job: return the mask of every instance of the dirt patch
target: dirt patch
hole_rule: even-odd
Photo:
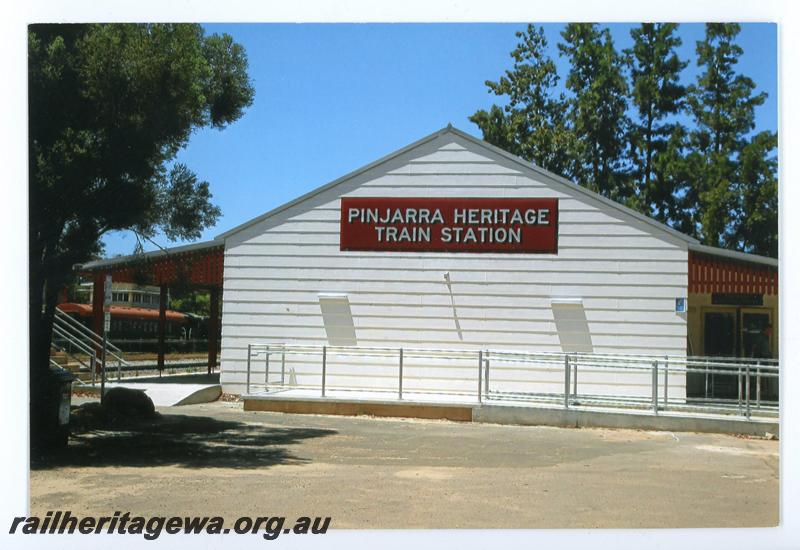
[[[73,438],[66,454],[32,466],[30,486],[32,514],[65,507],[75,514],[105,515],[112,509],[147,515],[220,515],[228,519],[245,515],[332,516],[332,528],[519,528],[764,527],[777,525],[779,515],[778,441],[751,441],[718,434],[707,434],[464,424],[456,422],[296,415],[242,411],[240,403],[219,401],[200,405],[159,408],[160,420],[122,429],[95,430]]]
[[[218,400],[224,402],[242,402],[241,395],[235,394],[221,393]]]

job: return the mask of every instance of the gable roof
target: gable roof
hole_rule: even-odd
[[[699,244],[698,240],[684,234],[666,225],[566,179],[533,164],[502,149],[470,135],[449,125],[437,131],[335,180],[235,227],[217,236],[215,240],[227,238],[277,214],[351,179],[444,135],[451,134],[498,155],[513,162],[530,175],[534,175],[539,179],[544,178],[556,186],[565,186],[620,212],[624,215],[645,223],[672,236],[691,244]]]

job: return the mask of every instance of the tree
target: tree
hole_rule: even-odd
[[[707,24],[705,40],[697,43],[697,62],[702,71],[695,85],[684,88],[679,79],[687,64],[675,52],[681,44],[676,24],[644,24],[631,30],[633,45],[620,56],[615,50],[609,31],[589,23],[565,25],[558,48],[572,65],[565,83],[571,94],[568,98],[558,92],[559,75],[548,53],[543,29],[531,26],[515,35],[520,39],[511,55],[515,64],[496,82],[486,81],[490,93],[506,98],[505,104],[478,111],[469,119],[480,127],[485,140],[710,244],[774,256],[777,252],[777,165],[774,153],[778,142],[774,132],[752,135],[755,108],[764,102],[765,94],[754,94],[755,83],[733,70],[742,50],[734,42],[740,26],[731,24]],[[681,124],[682,115],[688,112],[693,123]],[[625,66],[630,77],[630,87],[622,71]]]
[[[678,25],[670,23],[645,23],[629,32],[634,41],[633,47],[624,51],[626,64],[630,73],[632,100],[638,117],[628,125],[628,139],[631,149],[631,158],[636,186],[636,198],[633,202],[637,209],[663,222],[673,225],[681,223],[682,213],[678,203],[680,195],[685,191],[684,167],[682,162],[686,141],[686,132],[683,126],[673,119],[683,108],[686,89],[679,84],[681,71],[689,64],[680,60],[675,50],[683,43],[675,34]]]
[[[101,250],[100,238],[108,231],[129,229],[148,237],[161,230],[170,238],[196,238],[219,217],[219,209],[211,204],[208,182],[199,182],[186,166],[167,167],[178,151],[186,145],[193,130],[204,127],[222,128],[241,117],[245,108],[252,103],[254,91],[248,76],[245,50],[228,35],[206,35],[198,24],[94,24],[90,25],[31,25],[28,34],[29,64],[29,211],[31,382],[33,403],[37,384],[47,372],[50,337],[57,293],[70,277],[73,264],[85,262]]]
[[[206,292],[191,291],[184,294],[178,297],[172,297],[170,303],[170,308],[180,312],[193,314],[208,318],[210,315],[210,294]]]
[[[528,25],[526,31],[516,33],[519,42],[510,55],[514,60],[513,69],[507,71],[497,82],[485,81],[490,93],[508,98],[504,107],[493,105],[488,112],[480,109],[468,119],[480,127],[486,141],[551,171],[567,177],[571,177],[572,153],[575,146],[565,118],[566,106],[563,94],[556,94],[555,89],[559,80],[554,62],[546,55],[547,43],[543,29]]]
[[[755,107],[762,104],[766,97],[765,93],[754,94],[756,85],[750,78],[736,73],[735,66],[743,51],[734,41],[741,29],[738,24],[712,23],[706,25],[705,39],[697,42],[698,65],[705,70],[698,75],[696,84],[689,87],[688,106],[696,125],[691,137],[695,182],[689,196],[696,205],[693,214],[693,224],[702,240],[709,245],[736,248],[742,236],[737,223],[737,212],[742,206],[740,197],[742,183],[736,180],[742,174],[741,155],[748,142],[747,135],[754,129]],[[755,147],[762,147],[769,144],[770,140],[761,139]]]
[[[737,178],[739,185],[738,193],[739,201],[733,221],[732,241],[738,249],[777,258],[778,254],[778,198],[777,157],[775,153],[777,148],[777,134],[765,131],[757,134],[747,143],[741,153]]]
[[[595,23],[567,24],[561,34],[565,42],[557,45],[561,53],[569,59],[571,68],[566,80],[566,86],[573,94],[569,101],[568,118],[576,140],[580,144],[574,177],[589,188],[607,197],[624,202],[632,195],[633,189],[625,173],[623,153],[624,149],[624,134],[627,123],[627,84],[622,72],[623,60],[615,49],[609,29],[599,29]]]

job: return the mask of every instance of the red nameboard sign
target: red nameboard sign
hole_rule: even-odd
[[[341,198],[340,249],[344,251],[387,251],[509,253],[557,253],[558,219],[558,199],[530,198],[389,198]]]

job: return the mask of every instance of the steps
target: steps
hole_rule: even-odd
[[[51,350],[50,359],[56,363],[61,367],[66,368],[70,361],[67,353],[63,351],[59,351]]]

